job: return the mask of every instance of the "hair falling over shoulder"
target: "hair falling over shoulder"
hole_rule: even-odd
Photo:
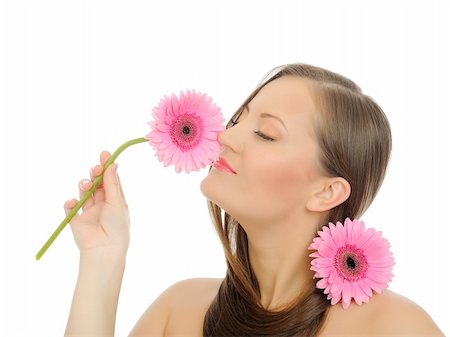
[[[381,108],[352,81],[340,75],[322,68],[304,64],[288,64],[272,70],[244,102],[227,124],[227,128],[232,126],[232,121],[267,83],[283,76],[297,76],[310,81],[321,114],[315,127],[317,140],[321,151],[320,164],[326,175],[344,177],[351,184],[351,196],[343,203],[330,210],[327,221],[322,225],[339,221],[343,222],[346,217],[357,218],[367,209],[375,197],[383,181],[389,161],[392,144],[389,122]],[[305,289],[291,304],[279,311],[268,311],[261,305],[258,281],[252,271],[248,254],[247,234],[237,221],[212,202],[207,202],[210,214],[223,246],[227,262],[227,272],[216,297],[206,313],[203,329],[203,336],[316,336],[324,323],[330,304],[323,292],[315,287],[315,281],[311,280],[310,289]]]

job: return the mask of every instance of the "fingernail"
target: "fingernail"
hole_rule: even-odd
[[[80,186],[78,187],[83,188],[90,182],[91,182],[91,181],[87,179],[83,179],[80,183]]]
[[[118,173],[117,172],[117,169],[118,165],[119,164],[115,163],[113,164],[111,169],[114,174]]]

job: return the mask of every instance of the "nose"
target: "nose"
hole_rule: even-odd
[[[236,126],[227,129],[220,133],[219,132],[218,138],[219,144],[220,142],[222,152],[228,149],[236,153],[238,153],[242,151],[242,144],[243,143],[239,142],[238,137],[236,137],[235,130]]]

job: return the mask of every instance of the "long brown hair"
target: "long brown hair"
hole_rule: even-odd
[[[324,173],[330,176],[344,178],[351,184],[351,194],[347,200],[329,211],[324,226],[330,222],[344,221],[346,217],[357,218],[364,213],[375,197],[384,178],[391,152],[391,135],[389,123],[381,108],[352,81],[336,73],[314,66],[303,64],[288,64],[272,70],[243,103],[227,124],[227,128],[232,127],[235,119],[266,84],[283,76],[295,76],[309,80],[313,89],[315,101],[321,113],[315,126],[316,135],[320,150],[319,164]],[[324,323],[330,304],[321,290],[316,289],[314,281],[289,305],[279,311],[270,311],[262,307],[260,300],[260,289],[249,260],[247,235],[239,223],[232,217],[212,202],[208,201],[209,211],[224,248],[227,264],[227,273],[213,302],[206,313],[203,329],[204,336],[316,336]]]

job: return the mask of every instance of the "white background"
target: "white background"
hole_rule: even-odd
[[[390,120],[393,134],[393,153],[387,176],[376,201],[362,218],[368,226],[382,231],[391,244],[396,259],[395,276],[390,288],[421,305],[446,334],[450,334],[447,305],[450,301],[449,291],[449,178],[450,11],[448,1],[196,1],[36,1],[3,1],[1,9],[1,69],[0,238],[1,260],[0,283],[0,336],[62,336],[77,275],[78,253],[68,227],[38,263],[34,255],[64,217],[63,201],[77,196],[77,184],[97,162],[101,150],[113,151],[124,142],[147,134],[152,109],[163,95],[189,88],[207,92],[221,108],[228,119],[268,70],[283,63],[302,62],[321,66],[350,77],[381,105]],[[119,171],[131,212],[132,239],[118,310],[116,336],[126,336],[144,310],[161,291],[178,280],[193,277],[223,277],[225,269],[221,246],[210,222],[204,198],[198,185],[207,172],[175,175],[173,167],[163,169],[148,144],[139,144],[126,150],[118,159]]]

